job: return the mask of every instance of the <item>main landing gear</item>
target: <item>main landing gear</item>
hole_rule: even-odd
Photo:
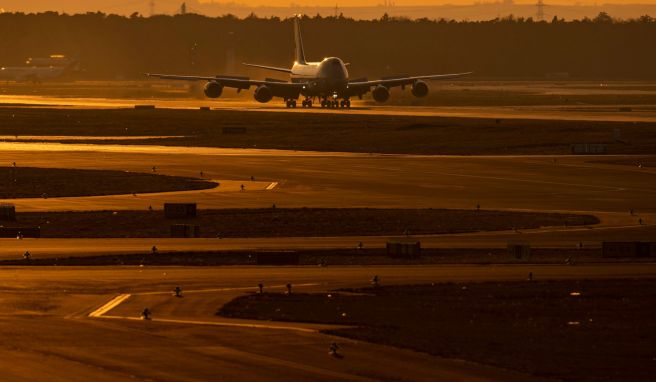
[[[351,107],[351,103],[349,99],[346,99],[339,101],[335,99],[333,100],[328,99],[324,99],[321,103],[321,107],[324,108],[331,108],[335,109],[340,108],[349,108]]]
[[[337,109],[342,108],[342,109],[351,107],[351,103],[350,99],[342,99],[342,100],[327,98],[321,99],[321,108]],[[301,104],[303,108],[313,108],[313,101],[311,98],[307,98],[303,100],[302,99]],[[297,100],[293,99],[286,99],[285,102],[287,108],[297,108]]]

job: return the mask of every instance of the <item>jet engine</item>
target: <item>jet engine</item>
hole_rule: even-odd
[[[384,103],[385,102],[389,99],[390,95],[389,90],[388,88],[382,85],[377,85],[372,92],[372,93],[374,100],[380,103]]]
[[[256,88],[254,95],[255,100],[261,103],[267,103],[273,98],[272,89],[265,85],[261,85]]]
[[[419,80],[418,80],[414,82],[414,83],[411,90],[413,95],[416,97],[421,98],[427,96],[429,89],[427,83],[423,81]]]
[[[219,83],[214,81],[210,81],[205,85],[204,90],[204,94],[209,98],[216,98],[220,97],[223,91],[223,86]]]

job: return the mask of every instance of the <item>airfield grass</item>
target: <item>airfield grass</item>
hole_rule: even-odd
[[[167,219],[162,211],[100,211],[78,212],[32,212],[18,213],[16,221],[1,222],[5,227],[41,227],[41,236],[48,238],[128,238],[169,237],[171,224],[190,224],[200,226],[201,237],[306,237],[329,236],[361,236],[439,234],[538,228],[544,226],[591,225],[600,222],[596,217],[588,215],[494,211],[483,210],[411,209],[344,209],[298,208],[294,209],[271,208],[267,209],[237,209],[199,210],[197,218],[183,219]]]
[[[208,189],[216,187],[216,183],[193,178],[171,176],[154,174],[104,170],[70,169],[23,167],[0,167],[0,199],[91,196],[139,193],[165,192]]]
[[[13,137],[12,141],[24,136],[125,136],[125,140],[95,141],[89,143],[101,144],[105,143],[141,145],[145,144],[198,147],[248,148],[379,153],[478,155],[570,154],[572,144],[581,143],[606,144],[608,154],[653,154],[656,150],[656,123],[499,119],[417,116],[357,115],[342,111],[331,113],[315,113],[247,112],[228,110],[215,110],[211,111],[162,109],[148,110],[118,109],[106,110],[28,108],[4,107],[0,109],[0,135]],[[138,136],[182,136],[169,138],[143,140],[132,138]],[[77,139],[74,143],[86,143]],[[244,133],[233,133],[242,129]]]
[[[412,349],[443,357],[462,359],[512,369],[533,375],[567,381],[650,381],[656,373],[656,322],[653,318],[656,313],[653,302],[656,297],[656,279],[636,280],[579,280],[553,281],[541,280],[537,270],[534,282],[495,282],[459,284],[454,283],[408,286],[385,286],[385,280],[381,280],[383,286],[318,294],[252,294],[233,300],[218,311],[219,315],[238,318],[354,325],[358,328],[328,331],[334,335]],[[340,353],[348,360],[349,348],[346,343]]]

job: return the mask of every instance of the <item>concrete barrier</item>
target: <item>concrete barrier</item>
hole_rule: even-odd
[[[388,241],[386,244],[386,248],[387,256],[394,257],[400,257],[413,258],[420,257],[421,253],[421,243],[418,241]]]
[[[571,153],[574,155],[602,155],[607,153],[607,146],[604,144],[571,144]]]
[[[631,242],[602,242],[602,257],[607,258],[619,258],[642,257],[652,257],[656,256],[656,242],[644,242],[635,241]]]
[[[520,260],[529,260],[531,253],[531,248],[529,244],[521,243],[508,243],[507,246],[508,255],[513,258]]]

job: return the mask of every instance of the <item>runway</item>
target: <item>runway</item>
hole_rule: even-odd
[[[191,97],[181,98],[154,98],[142,99],[120,98],[72,98],[68,97],[20,95],[0,95],[0,106],[17,106],[107,109],[120,108],[132,108],[136,105],[151,105],[157,108],[184,109],[198,109],[202,107],[209,107],[214,110],[229,110],[247,112],[322,113],[336,113],[368,115],[407,116],[429,116],[504,119],[578,120],[583,121],[619,121],[652,122],[656,121],[656,108],[648,105],[620,105],[631,110],[621,111],[619,106],[609,105],[501,106],[418,106],[407,105],[401,106],[379,105],[354,101],[354,108],[346,110],[324,109],[317,107],[310,109],[299,108],[287,109],[282,101],[263,104],[238,98],[222,98],[218,100],[196,99]]]

